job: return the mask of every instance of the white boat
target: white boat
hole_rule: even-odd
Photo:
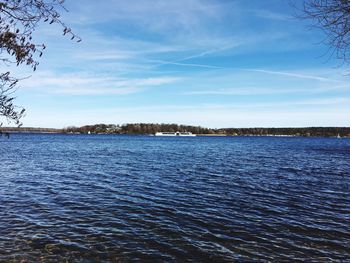
[[[196,136],[196,134],[192,134],[191,132],[157,132],[156,131],[155,136],[179,136],[192,137]]]

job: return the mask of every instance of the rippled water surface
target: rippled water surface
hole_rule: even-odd
[[[0,139],[0,261],[27,262],[185,262],[252,262],[279,261],[350,262],[350,139],[242,137],[224,137],[166,138],[139,136],[89,135],[46,135],[22,134]]]

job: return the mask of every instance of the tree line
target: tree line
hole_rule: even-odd
[[[346,137],[350,137],[350,127],[315,127],[293,128],[219,128],[219,129],[188,125],[148,123],[135,123],[133,124],[124,124],[120,125],[110,124],[104,124],[86,125],[79,127],[71,126],[61,129],[41,128],[19,127],[0,127],[0,132],[8,133],[15,132],[40,133],[55,133],[78,134],[116,134],[139,135],[147,135],[154,134],[157,132],[190,132],[199,135],[243,136],[277,136],[279,135],[313,137],[333,137],[337,136]]]
[[[333,137],[338,135],[342,137],[350,137],[350,127],[316,127],[294,128],[222,128],[218,129],[187,125],[169,124],[145,123],[138,123],[134,124],[125,124],[121,125],[109,124],[86,125],[81,127],[67,127],[61,131],[65,133],[78,133],[85,134],[89,133],[96,134],[102,133],[103,134],[132,134],[139,135],[154,134],[157,132],[191,132],[195,134],[208,135],[246,136],[251,135],[257,136],[276,135],[302,136],[329,137]]]
[[[100,133],[123,134],[154,134],[157,132],[191,132],[197,134],[213,134],[215,133],[213,129],[205,128],[198,126],[183,125],[173,124],[165,124],[143,123],[137,123],[135,124],[125,124],[121,125],[109,124],[105,124],[87,125],[80,127],[68,127],[62,130],[67,133],[92,133],[96,134]]]

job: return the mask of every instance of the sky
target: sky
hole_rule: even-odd
[[[33,72],[28,68],[23,67],[10,69],[18,76],[24,77],[16,94],[16,103],[26,108],[26,116],[22,121],[25,126],[58,128],[100,123],[113,124],[136,123],[176,123],[214,128],[227,127],[293,127],[326,126],[350,126],[350,88],[348,68],[329,56],[328,47],[323,44],[324,36],[320,30],[308,27],[311,22],[295,18],[296,10],[290,4],[290,0],[266,0],[262,1],[248,0],[106,0],[102,1],[88,0],[80,1],[66,0],[65,6],[69,12],[62,11],[62,19],[82,40],[79,44],[63,35],[59,25],[41,24],[34,33],[34,40],[47,46],[37,71]]]

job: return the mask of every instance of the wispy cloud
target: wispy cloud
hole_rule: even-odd
[[[118,2],[105,0],[96,6],[95,1],[88,1],[83,5],[73,2],[69,6],[71,10],[79,9],[81,12],[74,17],[71,17],[71,21],[74,22],[84,24],[100,23],[112,21],[127,21],[130,23],[136,23],[143,26],[147,26],[147,28],[156,31],[174,29],[178,27],[185,28],[193,27],[200,23],[200,18],[206,17],[209,18],[213,18],[218,17],[220,5],[208,1],[196,0],[179,0],[175,1],[153,0],[151,4],[146,0],[136,0],[132,2],[124,1]]]
[[[265,9],[252,9],[247,11],[258,17],[269,20],[283,21],[294,21],[297,19],[291,15],[288,15],[275,12]]]
[[[296,93],[300,93],[302,90],[299,88],[292,89],[290,88],[264,88],[250,87],[246,87],[244,88],[237,88],[219,89],[201,90],[185,92],[184,95],[230,95],[241,96],[239,95],[248,96],[254,96],[270,94],[275,94]]]
[[[266,73],[267,74],[280,75],[290,77],[305,79],[317,80],[320,81],[337,82],[341,82],[341,81],[334,79],[323,77],[318,76],[310,75],[305,74],[288,72],[280,71],[276,71],[260,69],[245,69],[243,70],[254,72]]]
[[[42,92],[59,94],[74,95],[122,95],[140,92],[153,87],[161,86],[176,82],[181,78],[167,76],[147,78],[119,78],[108,76],[92,76],[85,74],[66,74],[56,75],[50,72],[46,72],[34,76],[22,82],[23,88],[38,90]]]
[[[110,108],[106,109],[102,108],[90,110],[84,110],[84,112],[94,113],[104,113],[110,110],[113,111],[126,113],[143,112],[153,113],[156,112],[165,112],[171,115],[172,112],[177,112],[183,114],[195,112],[203,112],[219,113],[223,111],[230,112],[234,111],[251,110],[271,110],[281,109],[281,111],[295,111],[294,106],[308,106],[312,107],[316,106],[320,106],[320,107],[328,105],[332,106],[337,104],[339,107],[343,107],[350,103],[350,97],[345,98],[343,97],[331,97],[333,98],[321,99],[291,100],[284,102],[262,103],[264,102],[252,102],[224,103],[217,104],[213,103],[203,103],[195,105],[185,104],[173,104],[151,105],[143,106],[121,107]]]
[[[256,87],[229,88],[222,89],[218,88],[216,89],[194,90],[182,93],[185,95],[189,95],[191,96],[195,95],[204,96],[208,95],[229,96],[254,96],[267,95],[290,94],[294,94],[298,95],[305,94],[316,94],[333,92],[346,91],[350,90],[350,85],[340,85],[336,86],[330,85],[332,86],[313,86],[308,88],[304,87],[293,87],[295,88],[287,87],[276,87],[272,88]]]
[[[80,61],[89,60],[95,61],[102,60],[111,60],[116,61],[130,59],[134,57],[134,56],[135,55],[128,51],[121,51],[117,52],[114,50],[109,51],[111,52],[95,52],[97,51],[91,52],[78,52],[74,53],[73,58]]]
[[[160,63],[153,66],[154,68],[159,67],[166,65],[173,65],[189,67],[195,67],[211,69],[224,69],[226,68],[212,65],[201,64],[189,63],[184,63],[173,61],[168,61],[154,60],[150,60],[150,62],[153,62]]]

